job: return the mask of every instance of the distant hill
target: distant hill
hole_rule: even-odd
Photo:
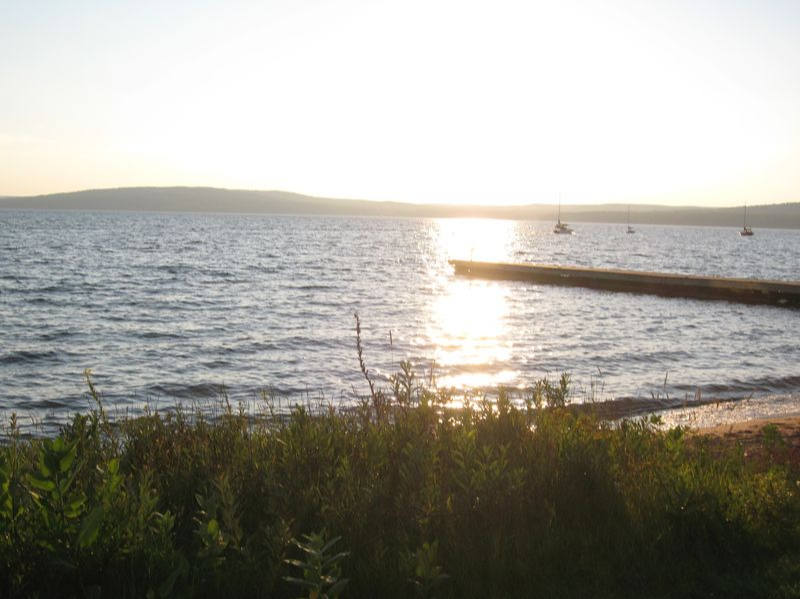
[[[323,198],[280,191],[252,191],[197,187],[138,187],[71,192],[27,197],[0,197],[0,209],[106,211],[189,212],[250,213],[422,217],[473,217],[552,221],[556,219],[556,206],[537,204],[521,206],[459,206],[444,204],[420,204]],[[743,207],[725,208],[708,208],[631,205],[631,224],[742,227]],[[787,228],[800,229],[800,203],[748,206],[748,225],[757,228]],[[562,207],[562,219],[571,222],[625,223],[627,215],[628,204],[606,204],[602,205],[571,205]]]

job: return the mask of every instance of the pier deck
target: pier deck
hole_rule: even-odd
[[[480,278],[528,281],[547,284],[577,286],[603,290],[711,300],[721,300],[754,304],[768,304],[800,308],[800,282],[748,279],[620,270],[542,265],[523,263],[499,263],[450,260],[456,274]]]

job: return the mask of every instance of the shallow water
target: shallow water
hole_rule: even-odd
[[[524,387],[541,377],[571,372],[575,400],[629,398],[679,404],[688,397],[794,397],[800,390],[800,349],[796,340],[800,311],[775,307],[678,299],[511,282],[471,280],[454,276],[448,258],[517,261],[741,277],[798,280],[800,232],[760,229],[753,238],[742,238],[732,229],[638,226],[636,235],[625,235],[624,225],[578,224],[573,236],[552,235],[551,223],[446,219],[441,220],[188,214],[0,212],[0,410],[27,415],[43,423],[55,423],[89,406],[82,371],[90,367],[107,406],[117,413],[139,413],[148,402],[162,407],[217,398],[223,385],[232,401],[251,401],[264,389],[289,401],[312,397],[347,404],[368,391],[356,359],[354,311],[361,315],[365,363],[378,380],[397,370],[400,360],[412,360],[419,375],[434,376],[439,385],[490,390],[499,386]]]

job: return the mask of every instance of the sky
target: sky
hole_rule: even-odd
[[[645,204],[720,206],[800,201],[800,2],[793,0],[482,0],[114,0],[0,0],[0,195],[30,195],[111,187],[180,185],[288,191],[326,197],[434,203],[506,204],[623,202]]]

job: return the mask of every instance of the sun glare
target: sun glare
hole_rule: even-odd
[[[438,379],[442,386],[462,389],[491,387],[510,382],[517,374],[505,368],[498,370],[498,365],[508,363],[513,349],[507,335],[508,299],[509,287],[495,282],[455,278],[449,273],[439,280],[440,289],[433,306],[428,333],[436,347],[436,362],[446,371],[455,364],[461,365],[459,372],[451,372]],[[449,259],[454,258],[488,261],[506,261],[510,259],[516,236],[516,222],[479,219],[450,219],[438,221],[438,242],[441,255]]]
[[[510,261],[516,237],[516,231],[517,223],[513,221],[490,219],[441,219],[437,221],[438,227],[438,242],[440,253],[448,259],[454,259],[482,261]]]

